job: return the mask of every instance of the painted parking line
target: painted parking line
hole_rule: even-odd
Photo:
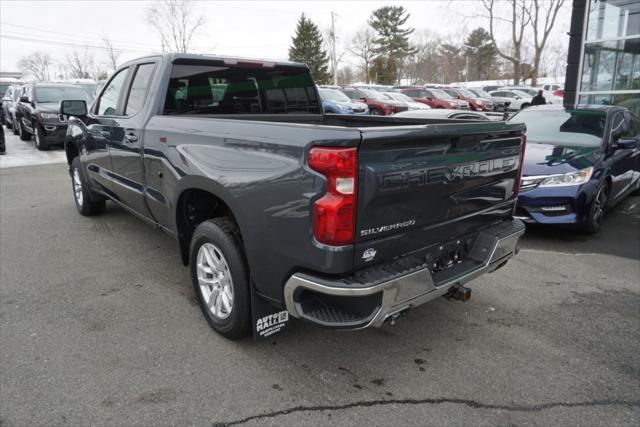
[[[33,139],[29,141],[21,141],[19,136],[13,134],[13,132],[3,127],[6,144],[6,151],[4,155],[0,155],[0,168],[8,168],[24,166],[41,165],[60,163],[66,163],[66,157],[63,149],[56,146],[52,147],[47,151],[41,151],[36,148]]]

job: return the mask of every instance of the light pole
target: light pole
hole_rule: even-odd
[[[468,78],[469,60],[469,55],[468,51],[466,52],[465,53],[465,82],[468,82]],[[474,54],[481,47],[477,47],[471,46],[463,43],[462,45],[463,47],[474,51]]]
[[[490,45],[491,44],[486,44],[482,46],[471,46],[463,43],[462,45],[463,47],[473,51],[473,53],[477,53],[477,51],[481,48],[483,48]],[[469,54],[467,51],[465,54],[465,82],[468,82],[469,56]]]

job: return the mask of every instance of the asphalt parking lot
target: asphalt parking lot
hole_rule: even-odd
[[[440,299],[413,311],[394,326],[355,332],[334,332],[296,321],[287,333],[265,342],[230,342],[211,331],[195,301],[187,270],[181,265],[174,240],[109,203],[103,216],[88,219],[76,213],[62,151],[53,151],[55,159],[48,165],[9,167],[3,159],[0,182],[0,426],[51,425],[367,425],[640,425],[640,197],[631,197],[612,211],[599,234],[593,237],[572,231],[531,229],[523,239],[521,253],[504,268],[472,282],[473,298],[468,304]],[[15,144],[23,144],[7,133],[9,156]]]

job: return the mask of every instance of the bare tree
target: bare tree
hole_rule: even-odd
[[[348,48],[349,52],[360,59],[362,62],[361,68],[365,77],[365,83],[369,83],[370,79],[370,72],[373,61],[376,55],[375,48],[375,40],[376,36],[372,28],[368,26],[363,28],[356,33],[352,41],[351,47]]]
[[[438,55],[438,49],[441,44],[441,40],[437,34],[427,29],[414,33],[411,42],[413,50],[411,54],[406,57],[403,66],[403,77],[408,79],[413,83],[423,83],[436,81],[438,72],[438,62],[436,59]]]
[[[94,73],[95,68],[94,65],[94,57],[86,46],[82,48],[74,47],[72,51],[65,56],[68,78],[91,78]]]
[[[160,34],[162,47],[163,52],[172,51],[185,53],[189,50],[193,37],[199,28],[203,26],[205,22],[203,13],[197,11],[194,3],[190,0],[156,0],[147,11],[147,17],[149,24],[153,26]]]
[[[530,73],[532,86],[536,86],[538,75],[540,71],[540,64],[543,52],[548,40],[549,35],[553,28],[559,11],[564,4],[564,0],[532,0],[525,9],[533,31],[534,52],[533,61],[533,67]]]
[[[20,59],[17,66],[23,71],[27,71],[32,73],[36,79],[46,81],[50,79],[50,67],[53,65],[52,60],[50,55],[46,53],[38,51],[31,54]]]
[[[104,37],[102,42],[104,42],[108,60],[108,64],[114,72],[116,70],[119,62],[120,54],[121,56],[121,51],[115,49],[111,41],[108,37]]]
[[[522,46],[525,30],[531,19],[527,6],[526,0],[509,0],[510,8],[509,12],[503,15],[496,7],[497,0],[482,0],[483,7],[488,11],[489,29],[489,34],[499,56],[511,62],[513,66],[513,76],[514,84],[519,84],[520,80],[522,57]],[[511,38],[510,51],[500,48],[496,39],[497,28],[501,22],[509,25]]]

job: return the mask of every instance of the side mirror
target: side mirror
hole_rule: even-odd
[[[22,102],[29,103],[30,101],[28,97],[23,95],[24,96],[20,96],[19,101]]]
[[[516,96],[515,99],[518,100],[522,98],[520,96]]]
[[[362,97],[358,99],[362,102],[366,102],[366,98]]]
[[[622,121],[619,126],[613,130],[611,136],[613,144],[614,143],[618,143],[621,138],[629,133],[630,129],[628,124],[626,121]]]
[[[637,147],[638,145],[638,140],[633,138],[620,138],[615,144],[615,148],[620,149],[633,149]]]
[[[67,116],[86,116],[88,112],[86,102],[83,100],[63,100],[60,104],[60,114]]]

